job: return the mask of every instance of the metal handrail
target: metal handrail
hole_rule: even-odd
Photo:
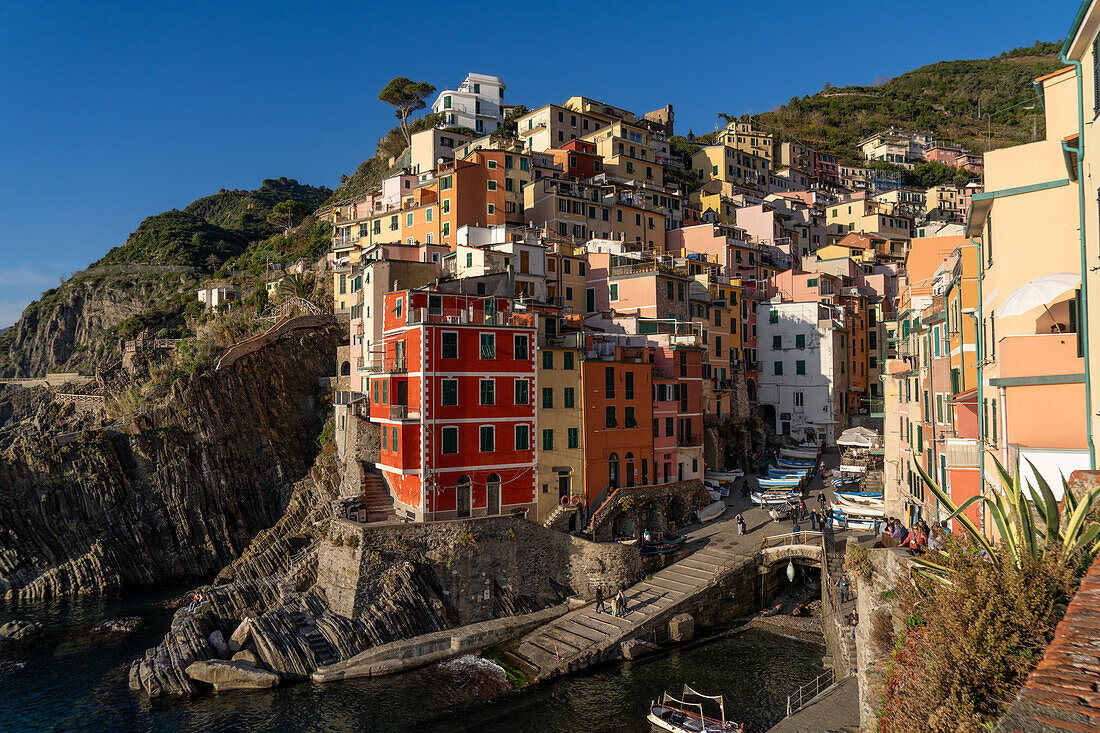
[[[835,682],[835,670],[829,668],[814,679],[800,686],[795,692],[788,696],[786,717],[789,717],[814,699]],[[812,686],[813,692],[807,698],[806,694]],[[794,701],[797,696],[797,702]]]

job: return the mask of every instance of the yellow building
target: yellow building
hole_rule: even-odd
[[[720,183],[718,192],[726,196],[748,193],[766,194],[768,189],[768,177],[771,164],[769,160],[727,145],[710,145],[699,149],[692,157],[692,169],[701,171],[705,185],[712,181]],[[708,187],[712,192],[714,187]]]
[[[608,176],[626,181],[644,182],[656,186],[664,186],[663,167],[657,159],[657,148],[648,131],[640,126],[620,121],[616,121],[603,128],[585,135],[583,139],[596,144],[596,151],[603,159],[603,169]]]
[[[689,194],[689,202],[697,205],[704,214],[709,211],[713,213],[716,222],[721,224],[736,225],[736,211],[738,207],[736,203],[718,192],[713,193],[700,189]]]
[[[854,199],[830,206],[826,209],[826,225],[831,227],[836,225],[840,232],[864,232],[873,233],[890,240],[910,239],[911,235],[912,223],[911,219],[896,212],[893,204],[881,204],[873,200],[865,199]]]
[[[769,161],[773,159],[774,138],[771,134],[749,122],[741,122],[735,121],[729,123],[725,129],[717,134],[717,143],[746,152]]]
[[[574,495],[583,504],[583,445],[581,428],[583,335],[567,334],[550,341],[551,345],[538,348],[536,354],[536,434],[538,519],[541,523],[563,502],[571,508],[566,511],[571,520],[562,519],[562,526],[575,530],[581,529],[578,511],[571,500]]]

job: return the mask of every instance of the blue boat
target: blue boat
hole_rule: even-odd
[[[838,496],[842,496],[855,498],[874,499],[882,499],[883,496],[882,492],[870,492],[848,491],[839,491],[839,490],[834,493]]]
[[[763,488],[773,488],[798,487],[801,483],[801,478],[759,478],[758,483]]]
[[[780,467],[787,468],[804,468],[808,469],[812,468],[816,465],[816,461],[808,461],[779,458],[776,462]]]

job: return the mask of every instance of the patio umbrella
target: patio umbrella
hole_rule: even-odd
[[[1062,272],[1041,276],[1025,283],[1008,295],[997,310],[997,315],[1002,318],[1022,315],[1028,311],[1041,306],[1050,314],[1048,304],[1054,301],[1080,284],[1080,274]]]

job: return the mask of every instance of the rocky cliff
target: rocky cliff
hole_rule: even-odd
[[[306,475],[318,454],[318,436],[329,413],[330,400],[317,378],[333,375],[341,329],[332,325],[314,330],[290,332],[225,369],[197,375],[175,385],[164,405],[134,417],[124,428],[85,428],[71,442],[58,440],[47,420],[22,421],[0,454],[0,591],[9,597],[31,600],[209,574],[235,560],[258,532],[275,524],[287,508],[294,482]],[[58,328],[80,327],[58,321]]]

